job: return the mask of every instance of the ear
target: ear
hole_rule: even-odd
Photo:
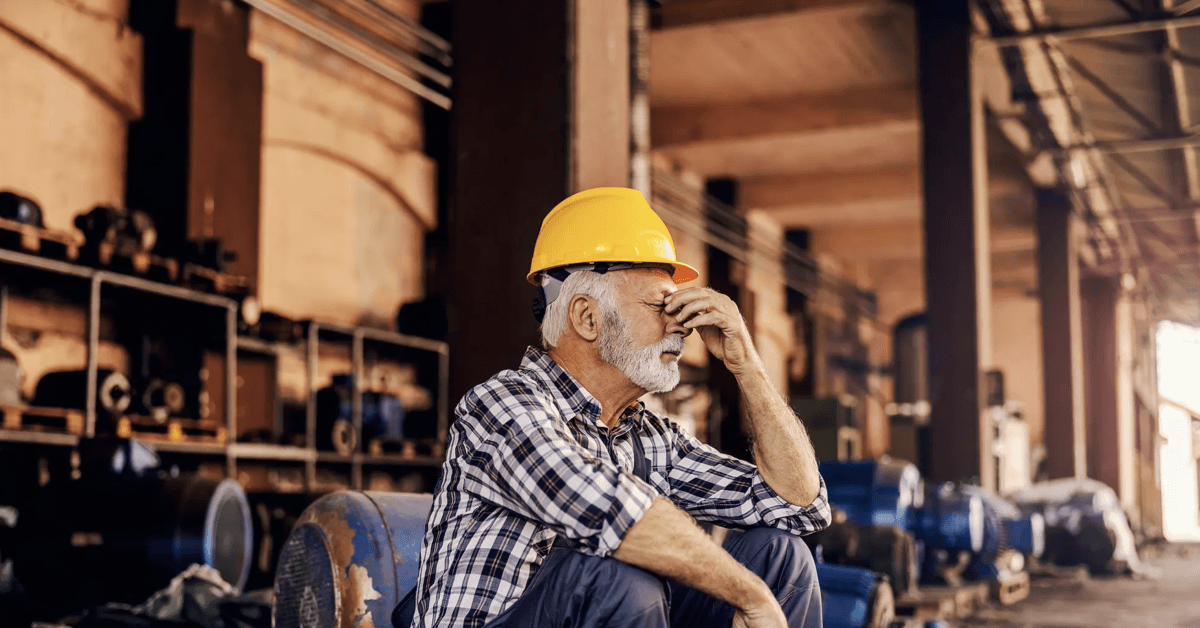
[[[586,341],[593,342],[598,339],[601,320],[599,304],[594,298],[581,294],[575,294],[568,305],[568,324],[575,332],[579,336]]]

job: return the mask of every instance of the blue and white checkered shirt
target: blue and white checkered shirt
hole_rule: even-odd
[[[450,430],[447,454],[422,545],[414,627],[421,628],[479,628],[518,599],[560,534],[581,553],[608,557],[658,494],[665,496],[696,519],[736,527],[770,526],[801,535],[827,527],[831,515],[823,479],[817,499],[808,507],[792,506],[768,486],[753,464],[723,454],[683,433],[677,425],[646,410],[640,402],[629,408],[611,432],[600,420],[600,404],[544,351],[529,347],[519,370],[504,370],[466,394],[455,409],[456,420]],[[649,484],[633,475],[634,438],[640,438],[649,470]]]

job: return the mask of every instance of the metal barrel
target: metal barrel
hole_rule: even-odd
[[[275,628],[317,628],[348,625],[388,626],[392,612],[404,596],[415,587],[425,523],[432,505],[432,495],[354,491],[339,491],[322,497],[304,511],[280,553],[275,582]]]

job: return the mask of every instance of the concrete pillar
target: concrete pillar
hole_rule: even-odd
[[[922,173],[925,199],[924,220],[925,258],[931,371],[930,480],[939,481],[978,478],[983,486],[995,486],[994,466],[986,461],[990,458],[991,430],[982,429],[984,392],[980,367],[990,363],[990,275],[986,143],[980,80],[973,69],[970,3],[965,0],[918,0],[917,5],[919,83],[922,124]]]
[[[1041,301],[1044,391],[1045,405],[1045,472],[1050,479],[1068,477],[1084,477],[1087,472],[1083,347],[1077,242],[1077,222],[1072,213],[1070,200],[1059,190],[1043,189],[1038,191],[1036,208],[1039,293]]]
[[[1087,458],[1087,476],[1107,484],[1115,490],[1120,488],[1120,465],[1118,406],[1118,360],[1116,314],[1121,290],[1118,278],[1096,277],[1083,280],[1080,286],[1084,336],[1084,363]]]
[[[452,116],[454,143],[454,194],[449,213],[449,304],[452,342],[450,393],[455,398],[501,369],[517,366],[525,346],[536,342],[536,322],[529,309],[534,292],[525,279],[541,220],[555,205],[577,189],[606,185],[623,186],[629,182],[629,10],[625,0],[522,0],[506,3],[454,3],[454,35],[456,95]]]
[[[1118,496],[1123,506],[1128,510],[1136,509],[1137,500],[1136,404],[1133,379],[1134,357],[1134,331],[1132,307],[1129,293],[1123,291],[1117,301],[1115,321],[1117,341],[1117,371],[1116,378],[1118,461]]]

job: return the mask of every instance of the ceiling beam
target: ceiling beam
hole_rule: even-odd
[[[797,13],[822,9],[868,8],[895,3],[888,0],[666,0],[652,12],[652,29],[665,29],[746,19],[768,17],[781,14]]]
[[[1027,41],[1044,41],[1049,40],[1066,41],[1096,38],[1113,37],[1164,30],[1169,27],[1188,28],[1200,26],[1200,16],[1189,16],[1155,19],[1135,20],[1083,26],[1028,31],[1012,35],[1002,36],[983,40],[1002,47],[1015,46]]]
[[[919,199],[921,194],[921,183],[919,167],[910,165],[869,171],[833,172],[822,172],[756,179],[744,179],[739,182],[739,203],[743,208],[766,209],[804,205],[819,205],[824,206],[890,199]]]
[[[910,86],[894,86],[833,93],[805,95],[777,101],[652,108],[651,141],[653,148],[658,149],[688,144],[746,139],[791,134],[804,134],[846,127],[862,127],[917,120],[917,100],[915,90]]]
[[[739,180],[739,205],[744,208],[770,210],[774,208],[805,206],[832,206],[877,201],[906,199],[918,202],[922,199],[920,168],[914,164],[868,170],[815,172],[774,177],[748,178]],[[988,184],[989,195],[993,197],[1028,188],[1028,183],[1005,173],[993,171]]]

